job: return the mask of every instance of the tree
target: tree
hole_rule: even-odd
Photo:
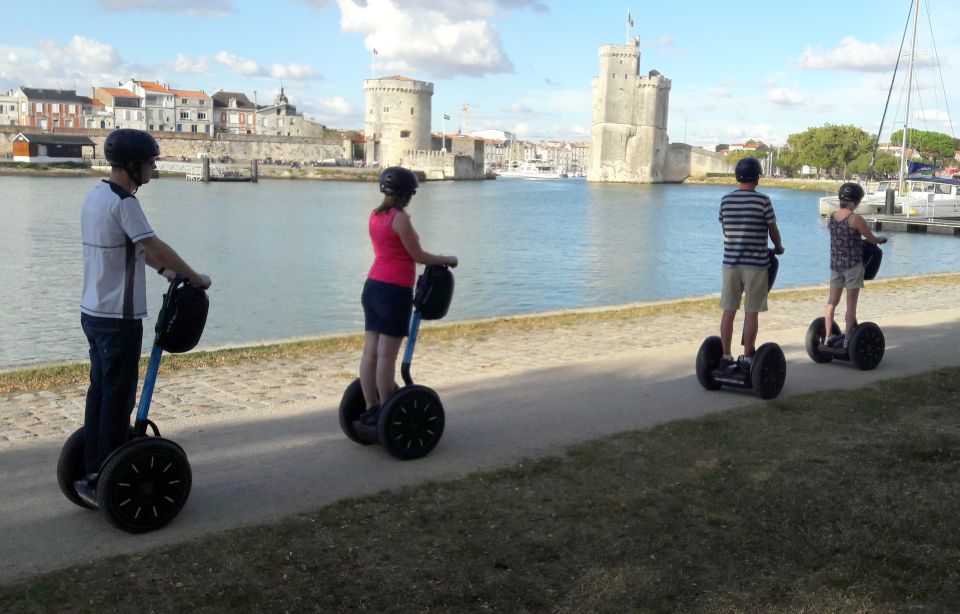
[[[860,155],[871,150],[874,142],[871,136],[861,129],[851,125],[836,125],[826,124],[821,127],[810,128],[801,133],[790,135],[787,140],[789,146],[796,154],[798,164],[812,166],[822,170],[836,169],[846,175],[846,166]]]
[[[931,131],[922,131],[910,128],[907,135],[907,147],[916,149],[924,160],[940,165],[955,155],[956,145],[953,138],[948,135]],[[902,129],[891,134],[891,144],[902,144],[903,134]]]
[[[900,163],[899,158],[885,153],[878,153],[873,169],[873,177],[882,177],[893,174],[898,172]],[[867,177],[870,173],[870,164],[872,157],[872,152],[868,152],[860,155],[848,165],[848,172]]]
[[[726,157],[728,162],[731,166],[735,166],[742,159],[750,157],[756,158],[762,161],[766,157],[764,153],[761,153],[754,150],[740,150],[728,153]]]

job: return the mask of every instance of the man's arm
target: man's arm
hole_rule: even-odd
[[[174,249],[156,236],[143,238],[139,243],[144,249],[146,263],[155,269],[164,268],[173,271],[187,278],[192,285],[205,289],[211,285],[211,281],[208,276],[198,273],[187,264],[177,253]]]
[[[781,236],[776,222],[772,222],[768,227],[769,235],[774,244],[774,249],[775,253],[779,255],[784,253]]]

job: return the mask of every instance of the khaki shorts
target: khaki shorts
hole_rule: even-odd
[[[840,272],[831,270],[830,289],[859,289],[864,287],[864,267],[862,263]]]
[[[767,268],[736,266],[723,266],[723,286],[720,303],[720,309],[734,311],[739,310],[741,302],[741,296],[745,294],[744,307],[746,312],[767,312],[768,278],[768,272]]]

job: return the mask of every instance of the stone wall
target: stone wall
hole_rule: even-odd
[[[202,134],[167,132],[163,133],[153,132],[161,148],[162,156],[166,158],[186,158],[195,160],[201,153],[213,158],[228,156],[236,160],[263,159],[268,158],[288,162],[306,162],[337,158],[352,158],[350,150],[344,151],[345,142],[338,137],[327,139],[296,137],[219,134],[211,138]],[[30,127],[0,126],[0,158],[5,158],[12,150],[12,142],[19,131],[34,132]],[[103,142],[110,130],[58,129],[50,132],[88,136],[96,143],[96,156],[101,158]]]
[[[726,158],[719,154],[697,147],[679,143],[670,145],[667,154],[663,180],[669,183],[679,183],[690,177],[703,178],[709,173],[731,173],[731,168]]]
[[[482,156],[477,163],[473,157],[451,153],[445,153],[438,151],[410,151],[405,153],[402,165],[415,171],[422,171],[425,175],[427,180],[443,180],[447,179],[462,180],[471,180],[484,179]]]

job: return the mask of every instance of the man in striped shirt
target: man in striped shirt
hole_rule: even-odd
[[[773,208],[769,197],[756,191],[762,170],[759,160],[749,157],[739,161],[734,171],[740,188],[723,196],[719,214],[724,236],[723,283],[720,306],[723,311],[721,322],[721,336],[724,363],[732,367],[739,367],[732,355],[731,348],[734,320],[743,296],[745,313],[743,334],[744,352],[741,361],[743,367],[748,369],[755,350],[759,312],[767,310],[769,256],[768,237],[774,242],[774,253],[781,255],[784,251]]]

